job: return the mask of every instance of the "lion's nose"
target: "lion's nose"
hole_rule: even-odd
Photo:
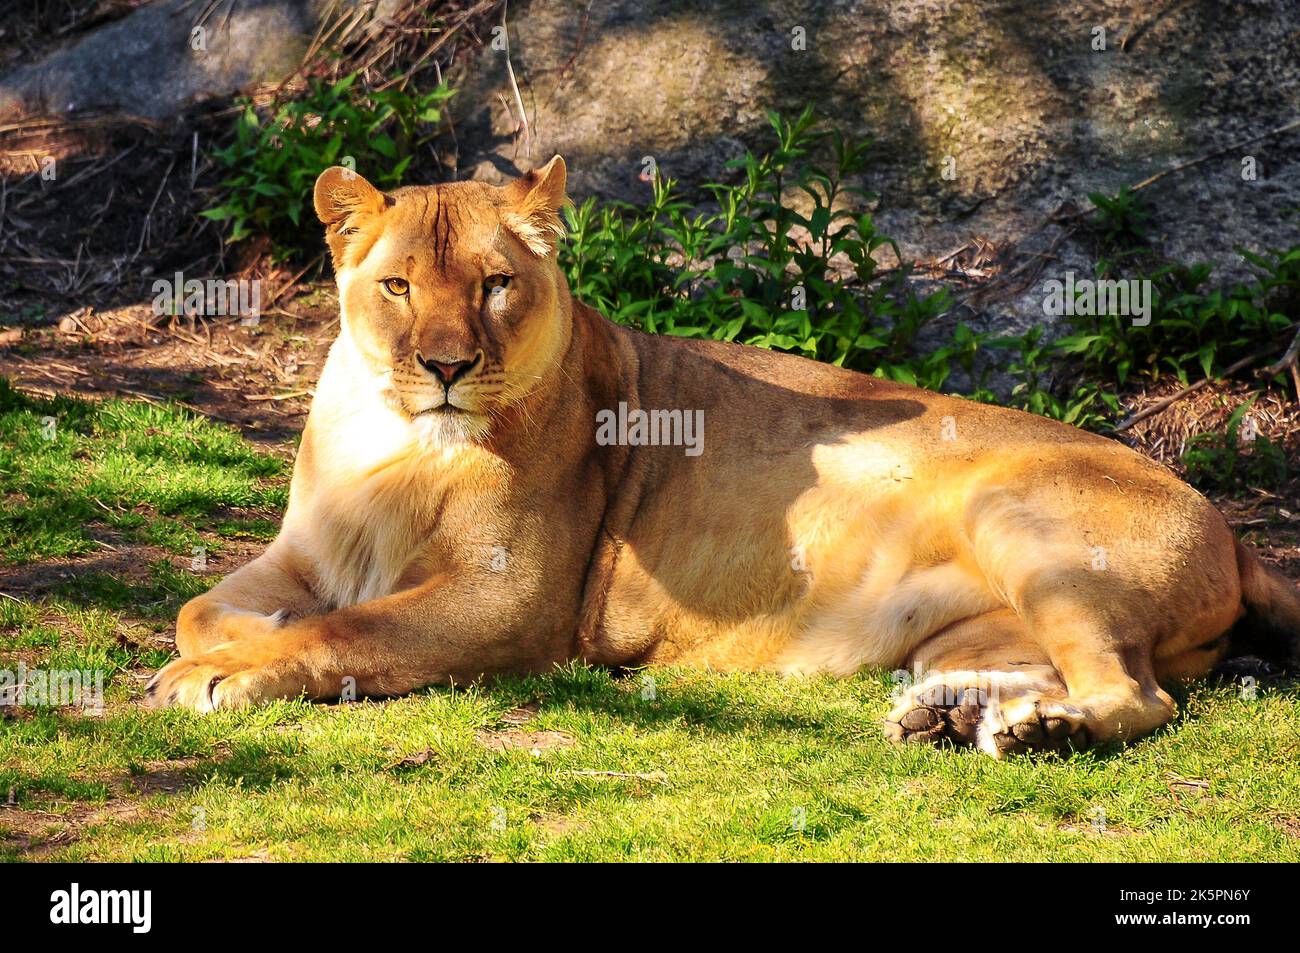
[[[472,359],[447,362],[427,359],[417,353],[416,357],[417,361],[421,366],[435,374],[448,388],[465,375],[478,361],[478,356]]]

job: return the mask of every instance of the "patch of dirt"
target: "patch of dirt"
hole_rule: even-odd
[[[95,573],[108,574],[128,585],[144,585],[149,580],[149,564],[158,560],[176,558],[162,548],[145,544],[120,544],[104,548],[108,551],[69,557],[54,557],[15,566],[0,565],[0,587],[9,594],[22,594],[30,597],[44,595],[68,587],[77,577]]]
[[[180,571],[193,572],[191,559],[152,545],[120,541],[104,551],[75,557],[53,558],[16,566],[0,564],[0,592],[32,601],[54,593],[74,603],[81,601],[78,579],[104,573],[130,586],[148,587],[152,582],[150,565],[163,559]],[[143,615],[128,606],[119,611],[118,642],[152,650],[172,650],[175,639],[175,617],[170,612],[165,620]],[[261,554],[268,544],[260,541],[204,535],[214,548],[208,550],[203,575],[221,577],[243,566]]]
[[[173,796],[197,784],[186,772],[203,759],[185,758],[171,761],[150,762],[140,773],[117,776],[110,781],[111,795],[105,803],[94,805],[74,803],[65,811],[51,811],[35,807],[27,808],[9,803],[0,803],[0,839],[14,843],[20,856],[30,860],[40,859],[77,840],[84,829],[108,822],[133,820],[152,808],[138,799],[160,794]]]
[[[1292,479],[1275,493],[1257,489],[1240,498],[1211,498],[1244,543],[1249,544],[1263,562],[1271,566],[1293,581],[1300,582],[1300,479]]]
[[[157,277],[172,277],[178,270],[188,278],[250,278],[271,266],[253,261],[254,244],[231,256],[217,224],[199,214],[213,204],[219,173],[205,155],[216,131],[227,123],[199,107],[188,121],[165,125],[137,118],[81,114],[55,118],[35,117],[0,126],[0,285],[0,314],[57,321],[88,305],[104,308],[153,299],[152,286]]]
[[[541,703],[536,700],[532,700],[506,713],[500,718],[500,723],[510,727],[519,727],[533,720],[541,710]]]
[[[262,553],[268,544],[262,541],[204,535],[212,547],[205,553],[206,567],[201,572],[192,568],[191,557],[179,556],[163,548],[149,544],[120,541],[114,544],[103,544],[104,552],[84,554],[79,556],[50,558],[14,566],[0,565],[0,589],[13,595],[20,593],[28,597],[45,595],[55,591],[75,591],[75,580],[86,575],[104,573],[130,586],[147,586],[151,580],[150,564],[167,561],[178,569],[207,575],[222,576],[240,567]]]
[[[128,775],[126,785],[139,796],[147,796],[155,794],[175,794],[194,786],[196,782],[189,772],[196,765],[201,763],[203,759],[193,757],[169,761],[151,762],[140,772]]]
[[[388,766],[391,769],[400,769],[423,766],[435,758],[437,753],[430,749],[426,749],[405,756]]]
[[[263,848],[246,855],[238,857],[223,858],[219,858],[203,861],[206,863],[237,863],[241,864],[250,863],[270,863],[272,859],[269,850]]]
[[[584,830],[589,826],[585,823],[563,815],[542,815],[534,814],[529,816],[529,820],[541,830],[558,837],[576,831]]]
[[[286,447],[303,426],[316,383],[337,328],[337,312],[332,292],[322,285],[310,289],[296,311],[281,309],[251,327],[234,318],[195,321],[155,316],[151,303],[122,306],[99,312],[87,307],[66,316],[55,326],[26,326],[0,338],[0,372],[20,389],[48,396],[57,394],[88,398],[119,397],[158,403],[170,399],[209,417],[239,426],[250,439]]]
[[[1276,817],[1271,820],[1276,827],[1289,837],[1295,839],[1300,839],[1300,817],[1287,816],[1285,817]]]
[[[529,731],[514,728],[498,731],[479,730],[475,734],[476,739],[487,748],[500,752],[522,749],[535,753],[551,750],[571,747],[576,744],[576,740],[566,732],[546,730],[538,731]]]
[[[1170,773],[1165,778],[1166,787],[1175,802],[1181,806],[1183,797],[1201,797],[1209,794],[1211,790],[1211,783],[1203,779],[1186,778]]]

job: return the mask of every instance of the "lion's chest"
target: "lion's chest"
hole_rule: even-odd
[[[476,447],[453,453],[417,450],[387,459],[382,466],[357,467],[350,472],[335,469],[290,503],[296,535],[309,535],[315,575],[314,589],[321,601],[336,609],[379,598],[412,586],[442,570],[470,562],[465,550],[483,547],[480,536],[499,523],[503,480],[491,463],[484,464]]]
[[[335,342],[322,375],[297,462],[284,529],[311,567],[313,591],[321,603],[336,608],[385,597],[459,561],[467,532],[500,509],[512,473],[499,457],[429,417],[411,419],[395,409],[387,398],[388,378],[369,374],[363,361],[352,351],[346,333]]]
[[[318,594],[332,607],[344,607],[394,593],[407,568],[428,545],[434,527],[425,512],[437,509],[437,499],[425,488],[414,486],[407,489],[385,484],[372,485],[368,482],[329,494],[328,500],[317,501],[312,518]]]

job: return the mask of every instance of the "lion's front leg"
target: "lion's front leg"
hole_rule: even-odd
[[[177,620],[176,646],[182,657],[193,658],[225,643],[270,635],[290,620],[319,611],[317,598],[305,587],[302,575],[294,569],[294,554],[278,541],[262,555],[228,576],[206,593],[191,600],[182,608]]]
[[[351,691],[357,696],[393,696],[434,684],[465,683],[489,674],[541,672],[567,657],[574,623],[573,613],[524,612],[503,593],[490,611],[466,612],[464,607],[475,605],[473,580],[458,584],[441,576],[419,587],[351,607],[255,631],[202,652],[173,661],[156,675],[146,688],[146,703],[154,707],[180,706],[202,711],[238,707],[302,695],[319,700],[335,699]]]
[[[159,671],[146,687],[146,704],[157,708],[175,706],[206,712],[221,708],[236,708],[282,698],[293,698],[305,693],[310,697],[327,697],[331,692],[307,653],[297,653],[290,645],[277,646],[263,636],[226,643],[198,655],[176,659]]]

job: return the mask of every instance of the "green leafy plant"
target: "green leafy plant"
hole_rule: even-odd
[[[1243,439],[1242,430],[1243,420],[1258,397],[1254,396],[1236,408],[1230,416],[1223,432],[1214,431],[1197,434],[1188,439],[1182,457],[1182,462],[1191,481],[1202,488],[1230,492],[1239,491],[1247,487],[1274,488],[1288,476],[1288,463],[1284,450],[1260,433],[1247,440]]]
[[[237,242],[254,235],[267,235],[278,259],[296,254],[306,247],[314,227],[310,222],[311,189],[316,177],[330,165],[351,163],[382,189],[399,185],[418,147],[431,137],[430,128],[442,120],[440,105],[454,93],[444,83],[425,92],[363,89],[354,73],[334,83],[312,80],[304,96],[278,106],[270,116],[262,116],[249,100],[243,100],[232,143],[212,154],[225,171],[222,202],[201,214],[228,225],[227,241]]]
[[[1102,380],[1081,381],[1075,372],[1073,385],[1063,386],[1056,381],[1071,366],[1058,342],[1044,340],[1044,328],[1035,327],[1020,335],[994,338],[985,342],[989,348],[1000,348],[1012,351],[1013,355],[1007,369],[1016,382],[1011,391],[1009,403],[1017,408],[1088,429],[1102,429],[1113,414],[1120,409],[1119,395]]]
[[[560,257],[575,295],[599,308],[612,320],[654,333],[728,340],[779,350],[936,390],[943,389],[960,368],[975,399],[994,399],[983,383],[991,354],[1008,353],[1012,406],[1088,428],[1105,429],[1121,409],[1121,393],[1172,375],[1185,386],[1193,376],[1220,376],[1229,365],[1291,328],[1300,302],[1300,249],[1241,254],[1259,271],[1256,281],[1210,290],[1211,265],[1151,264],[1143,243],[1150,212],[1140,196],[1124,188],[1115,197],[1094,192],[1095,226],[1109,251],[1096,267],[1096,278],[1134,278],[1151,281],[1151,321],[1143,327],[1113,313],[1072,317],[1068,334],[1049,341],[1041,327],[1016,336],[980,335],[961,323],[937,346],[926,329],[953,305],[948,292],[917,293],[894,240],[880,232],[866,206],[873,196],[849,184],[867,165],[871,144],[819,126],[808,108],[792,121],[772,112],[773,148],[734,161],[735,182],[705,185],[714,202],[703,211],[655,169],[645,203],[586,201],[565,211],[569,236]],[[350,155],[382,189],[399,185],[423,130],[440,119],[439,104],[452,94],[444,85],[425,93],[362,90],[352,75],[335,84],[314,83],[303,98],[283,105],[267,120],[246,103],[233,143],[216,154],[228,171],[225,203],[204,214],[230,224],[230,241],[266,233],[280,257],[300,249],[309,231],[303,223],[313,181],[322,169]]]
[[[875,254],[885,247],[898,259],[897,245],[879,232],[870,213],[849,209],[848,197],[871,198],[845,181],[865,167],[870,144],[815,127],[810,109],[792,121],[769,113],[777,145],[762,157],[750,153],[730,165],[740,172],[738,184],[709,184],[718,211],[698,212],[678,193],[675,182],[655,173],[646,205],[613,202],[598,205],[593,198],[567,211],[568,241],[562,260],[575,295],[604,311],[613,320],[651,332],[734,341],[775,349],[928,387],[941,388],[955,363],[971,368],[979,339],[968,328],[960,328],[951,345],[921,354],[915,346],[919,332],[951,306],[947,292],[919,295],[906,289],[904,267],[882,272]]]
[[[1148,325],[1135,325],[1130,317],[1110,313],[1070,318],[1073,331],[1047,344],[1007,337],[999,344],[1031,351],[1033,374],[1024,378],[1023,393],[1035,395],[1032,410],[1085,426],[1098,426],[1119,407],[1118,396],[1127,387],[1152,384],[1169,374],[1185,387],[1194,379],[1221,377],[1227,369],[1272,341],[1279,341],[1295,321],[1271,305],[1289,295],[1300,295],[1300,248],[1259,255],[1241,251],[1261,271],[1258,280],[1210,290],[1207,286],[1213,269],[1208,264],[1167,264],[1137,278],[1151,281],[1151,313]],[[1057,406],[1054,393],[1039,394],[1032,384],[1049,367],[1069,367],[1070,396]],[[1097,267],[1097,278],[1115,277],[1113,263],[1104,260]],[[1022,361],[1020,371],[1032,369]]]
[[[1205,289],[1213,269],[1205,264],[1191,265],[1166,265],[1141,278],[1152,282],[1152,313],[1149,325],[1135,326],[1129,318],[1113,314],[1074,318],[1074,333],[1057,340],[1058,350],[1077,357],[1087,373],[1114,378],[1120,386],[1137,376],[1152,381],[1169,372],[1186,386],[1192,375],[1215,377],[1227,366],[1274,338],[1292,324],[1291,318],[1270,309],[1265,301],[1271,288],[1262,282],[1209,290]],[[1265,256],[1253,256],[1262,266],[1277,274],[1278,260]],[[1109,274],[1104,267],[1098,270],[1099,278]]]
[[[1125,186],[1113,197],[1101,192],[1090,193],[1089,198],[1096,210],[1095,224],[1104,242],[1114,249],[1134,249],[1146,244],[1146,227],[1152,213],[1142,196]]]
[[[1241,252],[1259,271],[1258,280],[1210,291],[1211,265],[1151,264],[1143,243],[1150,212],[1140,196],[1124,188],[1115,196],[1094,193],[1095,226],[1109,251],[1096,267],[1097,279],[1125,277],[1151,281],[1151,321],[1144,326],[1113,313],[1072,317],[1068,334],[1050,341],[1040,326],[1019,335],[982,335],[959,323],[946,343],[921,342],[921,333],[953,304],[947,292],[921,295],[906,286],[908,271],[893,240],[879,232],[870,213],[848,209],[850,197],[864,204],[872,196],[845,183],[866,167],[870,145],[818,127],[808,109],[793,121],[769,114],[776,145],[764,155],[749,154],[731,164],[739,173],[736,184],[710,184],[714,211],[700,212],[680,194],[674,181],[655,174],[645,204],[587,201],[566,211],[569,239],[561,258],[575,295],[601,309],[613,320],[652,332],[735,341],[789,352],[936,390],[946,387],[954,370],[963,369],[976,399],[994,399],[984,385],[981,356],[1003,351],[1014,383],[1008,402],[1015,407],[1099,431],[1114,423],[1124,391],[1172,375],[1185,386],[1193,376],[1220,376],[1230,365],[1293,325],[1287,302],[1300,302],[1300,248],[1257,254]],[[883,269],[877,259],[885,248],[900,264]]]
[[[1240,255],[1257,269],[1257,279],[1222,288],[1210,288],[1212,265],[1157,262],[1142,244],[1150,211],[1139,196],[1125,188],[1113,197],[1094,192],[1090,197],[1096,207],[1094,227],[1108,252],[1096,263],[1094,279],[1150,281],[1151,296],[1149,322],[1136,325],[1130,316],[1107,313],[1071,316],[1069,333],[1050,341],[1043,340],[1041,329],[988,341],[989,346],[1009,349],[1018,355],[1009,368],[1018,381],[1011,397],[1022,408],[1093,429],[1104,429],[1120,407],[1120,394],[1127,389],[1151,385],[1170,374],[1184,387],[1194,379],[1222,377],[1225,371],[1291,329],[1300,310],[1300,248],[1255,253],[1239,248]]]

